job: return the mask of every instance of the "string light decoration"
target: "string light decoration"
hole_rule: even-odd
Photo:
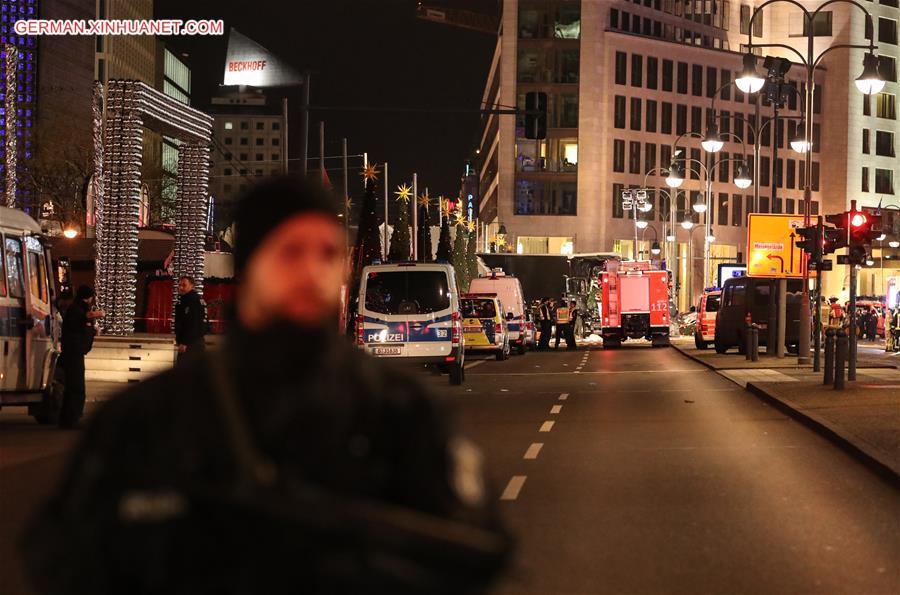
[[[111,80],[104,94],[101,82],[96,84],[94,96],[94,129],[95,177],[102,182],[96,185],[96,282],[97,303],[107,314],[103,320],[104,332],[113,335],[133,334],[136,305],[138,240],[143,128],[147,128],[181,141],[176,186],[177,205],[174,259],[174,280],[185,275],[194,277],[201,293],[204,267],[204,246],[208,198],[209,154],[213,118],[171,98],[139,81]],[[178,291],[173,282],[173,299]]]
[[[6,206],[12,208],[16,207],[16,196],[17,186],[16,182],[17,164],[17,135],[16,98],[17,94],[16,79],[18,60],[18,53],[14,45],[6,44],[4,48],[5,56],[5,87],[4,108],[5,130],[5,157],[4,162],[5,172],[4,189]]]

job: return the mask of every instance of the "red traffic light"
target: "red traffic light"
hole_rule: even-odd
[[[867,222],[867,218],[864,213],[858,212],[853,212],[850,217],[850,225],[855,228],[864,226]]]

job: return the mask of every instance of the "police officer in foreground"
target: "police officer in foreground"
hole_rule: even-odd
[[[493,496],[486,490],[480,450],[456,431],[419,382],[362,353],[337,332],[340,289],[345,276],[345,237],[331,195],[304,182],[275,178],[251,190],[238,207],[236,218],[235,268],[240,283],[236,300],[236,322],[221,351],[190,353],[183,364],[135,386],[100,408],[87,429],[57,490],[30,527],[23,544],[29,573],[39,593],[193,593],[480,593],[505,563],[509,544],[495,516]]]
[[[204,337],[206,333],[206,305],[195,288],[195,280],[189,276],[182,276],[179,280],[178,287],[179,299],[174,311],[174,327],[178,362],[183,360],[187,353],[205,350]]]
[[[83,284],[76,291],[74,298],[69,304],[63,316],[60,341],[62,350],[60,363],[64,372],[64,392],[59,421],[60,427],[66,429],[76,427],[83,414],[86,399],[85,384],[85,356],[92,348],[96,330],[93,321],[104,316],[104,312],[93,308],[95,293],[93,288]]]

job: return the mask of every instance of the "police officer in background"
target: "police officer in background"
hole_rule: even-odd
[[[497,520],[493,497],[485,485],[481,451],[457,431],[418,381],[363,353],[338,332],[340,292],[345,276],[345,236],[336,214],[336,200],[315,184],[276,177],[250,190],[237,207],[234,257],[239,286],[235,303],[236,320],[220,351],[208,351],[135,386],[103,406],[94,417],[69,464],[62,483],[28,531],[24,545],[29,574],[39,593],[222,593],[481,593],[505,563],[509,543]]]
[[[195,289],[195,280],[189,276],[181,276],[178,285],[179,299],[175,309],[174,320],[175,339],[179,362],[189,352],[203,351],[205,347],[204,338],[206,331],[206,304]]]
[[[60,340],[62,351],[60,363],[64,372],[64,393],[59,422],[60,428],[71,428],[76,427],[83,413],[86,398],[85,387],[85,355],[91,350],[96,332],[94,321],[105,316],[104,312],[93,308],[95,297],[94,288],[83,284],[76,291],[74,298],[69,304],[63,317]]]

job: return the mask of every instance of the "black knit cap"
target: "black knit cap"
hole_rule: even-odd
[[[269,178],[262,182],[251,186],[239,200],[235,216],[235,241],[233,251],[235,274],[239,275],[244,269],[250,257],[269,233],[292,216],[305,213],[320,213],[334,218],[337,225],[338,206],[336,197],[316,182],[298,178],[281,176]]]
[[[95,290],[90,286],[86,285],[82,285],[77,288],[76,293],[76,298],[80,300],[86,300],[91,298],[95,296]]]

